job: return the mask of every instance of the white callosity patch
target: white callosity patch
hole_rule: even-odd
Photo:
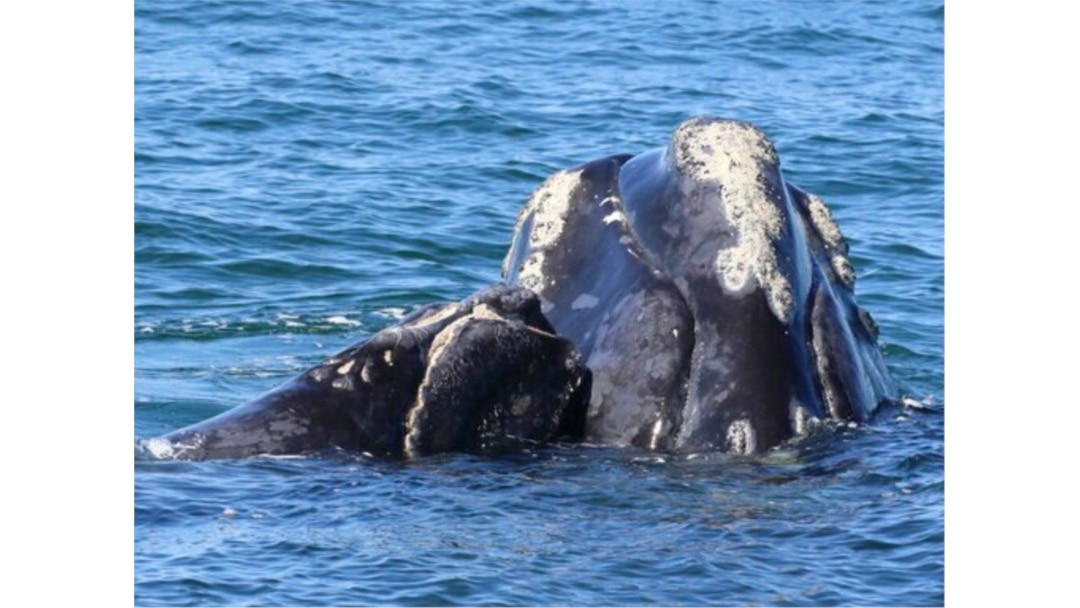
[[[829,247],[836,249],[843,249],[844,239],[838,225],[832,217],[831,213],[822,199],[817,196],[812,194],[808,194],[808,206],[811,218],[815,228]]]
[[[811,220],[817,233],[821,236],[827,248],[832,252],[831,265],[838,278],[849,288],[853,288],[856,276],[852,265],[846,255],[847,249],[845,240],[838,225],[832,217],[831,213],[822,199],[815,195],[808,194],[808,205]]]
[[[393,355],[392,350],[388,349],[383,352],[383,358],[387,365],[392,367],[394,365],[393,360]]]
[[[426,390],[431,386],[432,377],[432,370],[436,369],[442,357],[450,344],[454,343],[466,324],[472,321],[474,317],[470,314],[454,321],[440,332],[433,340],[428,352],[428,363],[425,375],[418,389],[416,399],[406,416],[406,429],[404,450],[407,457],[414,457],[419,455],[420,429],[419,425],[421,416],[427,404],[424,399]]]
[[[477,319],[488,319],[492,320],[505,321],[506,319],[500,315],[497,311],[487,304],[478,304],[473,309],[472,316]]]
[[[404,450],[406,457],[412,458],[420,455],[421,419],[428,404],[424,395],[432,386],[432,371],[438,368],[450,345],[459,341],[459,337],[466,325],[480,319],[497,321],[517,327],[538,336],[554,337],[547,333],[505,318],[487,305],[482,304],[475,307],[472,313],[456,320],[446,327],[435,336],[428,350],[427,365],[424,377],[417,391],[416,399],[406,415]],[[531,404],[531,397],[525,395],[523,400],[514,401],[514,415],[523,414]],[[573,357],[566,360],[567,370],[581,363]],[[574,388],[580,387],[581,379],[579,376],[574,384]]]
[[[751,277],[764,289],[772,312],[784,323],[791,318],[794,300],[790,283],[781,271],[776,256],[776,244],[783,230],[784,215],[775,198],[768,195],[764,169],[779,166],[778,157],[773,146],[765,135],[751,125],[730,121],[690,121],[679,127],[673,135],[670,149],[674,151],[675,161],[682,177],[680,187],[685,195],[692,196],[701,191],[700,183],[713,183],[719,187],[722,209],[736,236],[735,244],[719,251],[716,260],[716,269],[720,285],[728,292],[742,293],[752,288]]]
[[[728,427],[727,436],[729,452],[736,454],[746,455],[753,454],[756,450],[756,438],[752,426],[748,420],[744,419],[733,421]]]
[[[615,210],[605,216],[602,221],[605,225],[610,224],[614,222],[618,222],[623,224],[627,223],[625,215],[619,210]]]
[[[599,302],[598,298],[588,293],[584,293],[577,297],[571,304],[571,309],[574,310],[587,309],[595,307]]]
[[[817,369],[817,375],[821,379],[822,389],[822,397],[829,415],[833,418],[840,419],[844,417],[841,410],[841,403],[838,388],[832,380],[832,366],[829,356],[829,349],[822,331],[813,331],[811,342],[812,355]]]
[[[793,398],[789,406],[789,413],[792,426],[793,435],[798,436],[806,435],[813,426],[819,422],[798,399]]]
[[[832,257],[831,262],[832,268],[839,279],[849,288],[853,288],[856,276],[854,269],[849,259],[845,256],[841,254],[837,254]]]
[[[338,374],[343,375],[348,373],[353,367],[355,362],[354,360],[351,360],[346,363],[338,368],[336,370]]]
[[[653,426],[650,439],[650,450],[656,450],[659,444],[659,441],[662,436],[664,426],[663,416],[658,412],[657,418]]]
[[[581,171],[559,171],[548,178],[533,194],[519,218],[515,233],[520,235],[523,224],[530,215],[533,219],[529,239],[529,254],[522,264],[519,274],[519,285],[539,292],[543,287],[543,263],[546,252],[556,245],[564,229],[572,198],[575,189],[581,181]]]
[[[434,324],[452,316],[459,312],[459,307],[455,302],[444,306],[436,312],[429,315],[407,325],[407,329],[420,329]]]

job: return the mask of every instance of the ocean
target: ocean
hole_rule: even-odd
[[[759,2],[199,2],[135,2],[135,182],[134,433],[136,441],[193,423],[245,402],[428,302],[457,300],[497,280],[517,212],[540,182],[556,170],[615,153],[636,154],[663,145],[679,122],[700,114],[751,121],[773,138],[787,179],[826,200],[850,243],[859,303],[875,315],[888,368],[905,398],[869,424],[826,430],[752,458],[710,453],[670,454],[585,446],[556,446],[493,456],[448,454],[407,462],[376,461],[358,456],[170,462],[134,459],[134,602],[139,605],[932,605],[944,603],[944,6],[939,3]]]

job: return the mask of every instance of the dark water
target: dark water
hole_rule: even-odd
[[[135,10],[135,437],[147,437],[203,419],[254,397],[328,355],[376,332],[416,304],[460,297],[496,280],[518,208],[552,171],[605,155],[660,147],[678,122],[701,113],[754,121],[775,139],[788,179],[826,199],[851,243],[860,301],[878,320],[889,368],[909,399],[870,425],[825,431],[757,458],[711,454],[669,456],[587,447],[564,447],[486,458],[452,454],[405,464],[354,459],[266,459],[203,463],[135,462],[135,603],[144,605],[249,604],[939,604],[944,602],[944,343],[943,6],[933,3],[622,2],[618,3],[137,3]]]

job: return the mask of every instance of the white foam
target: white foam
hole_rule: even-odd
[[[375,311],[375,314],[384,317],[391,318],[397,320],[403,319],[407,311],[403,308],[397,307],[388,307]]]
[[[339,315],[326,318],[326,322],[337,325],[354,326],[359,326],[362,324],[357,321],[349,319],[344,316]]]
[[[174,452],[174,447],[171,441],[160,438],[152,438],[142,442],[142,446],[155,458],[163,459],[171,457]]]
[[[142,446],[155,458],[160,459],[172,459],[180,456],[187,451],[197,449],[201,443],[201,436],[194,436],[192,443],[175,443],[167,439],[159,437],[148,439],[142,442]]]
[[[931,396],[920,401],[909,397],[903,397],[901,401],[902,405],[908,408],[917,409],[921,410],[930,408],[936,404],[936,400]]]

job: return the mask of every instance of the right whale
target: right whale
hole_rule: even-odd
[[[738,454],[761,452],[803,432],[815,419],[865,420],[896,392],[878,348],[876,324],[854,299],[855,276],[845,240],[822,200],[784,181],[774,144],[757,128],[744,122],[700,116],[680,124],[665,147],[636,156],[612,156],[555,173],[540,186],[518,216],[514,239],[502,267],[505,280],[538,293],[543,313],[558,333],[578,346],[593,377],[585,431],[587,441],[656,449],[719,449]]]
[[[717,449],[739,454],[759,453],[803,432],[814,419],[864,420],[896,393],[878,348],[876,325],[854,300],[854,274],[843,237],[822,201],[784,181],[773,144],[756,127],[737,121],[697,117],[678,126],[667,147],[635,156],[612,156],[555,173],[536,190],[520,214],[503,270],[508,283],[483,290],[459,303],[430,305],[246,404],[143,444],[155,458],[201,459],[308,453],[337,449],[394,458],[457,450],[489,450],[554,441],[586,441],[654,450]]]

